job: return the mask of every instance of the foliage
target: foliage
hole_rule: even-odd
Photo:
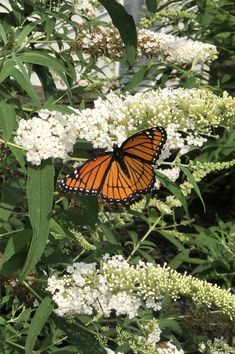
[[[235,353],[232,341],[234,334],[235,302],[234,289],[235,255],[234,196],[235,135],[234,128],[235,107],[234,90],[234,10],[232,1],[199,0],[181,1],[166,1],[146,0],[145,16],[140,23],[145,29],[136,29],[132,16],[115,0],[86,1],[81,0],[61,2],[50,1],[18,0],[0,5],[0,274],[1,280],[0,353],[120,353],[150,354],[155,353]],[[159,125],[165,126],[168,137],[166,146],[155,169],[157,178],[153,192],[129,207],[112,207],[91,196],[69,196],[57,191],[58,180],[73,169],[73,162],[83,161],[116,142],[120,143],[137,130]],[[105,70],[110,69],[115,61],[121,63],[123,74],[121,78],[107,79]],[[109,12],[113,25],[94,17],[94,11],[104,11],[103,5]],[[148,32],[145,27],[152,31],[164,29],[168,34]],[[41,88],[39,92],[33,83],[36,79]],[[102,39],[98,46],[94,34]]]
[[[152,1],[158,4],[155,13],[149,13],[146,17],[141,20],[141,24],[145,27],[158,28],[167,27],[167,29],[178,35],[211,43],[217,46],[218,53],[218,57],[210,66],[210,71],[205,67],[201,70],[197,71],[193,73],[192,68],[188,67],[183,70],[174,66],[174,70],[177,72],[181,79],[181,85],[188,88],[204,84],[209,85],[211,90],[221,93],[225,90],[234,96],[234,48],[235,44],[234,31],[234,9],[232,0],[224,0],[220,1],[212,0],[191,0],[186,2],[181,0],[176,0],[173,5],[171,1]],[[196,82],[195,77],[204,79]],[[164,72],[167,72],[167,68],[165,68]]]

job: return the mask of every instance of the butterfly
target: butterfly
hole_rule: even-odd
[[[93,158],[86,161],[79,166],[70,174],[66,176],[60,181],[59,186],[63,191],[87,195],[98,195],[109,204],[114,205],[123,205],[127,206],[133,203],[141,197],[141,195],[151,191],[155,182],[155,175],[153,167],[160,155],[166,141],[167,135],[164,127],[155,127],[149,129],[143,130],[131,136],[124,141],[120,147],[114,143],[113,151],[105,152]]]

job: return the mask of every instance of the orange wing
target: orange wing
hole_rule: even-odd
[[[129,205],[136,201],[141,195],[150,191],[153,187],[155,180],[155,175],[152,166],[145,163],[138,159],[133,158],[126,156],[123,160],[128,170],[129,177],[126,175],[118,161],[114,160],[111,165],[103,184],[102,188],[100,191],[100,196],[110,204],[116,204]]]
[[[147,129],[135,134],[126,140],[119,149],[116,145],[114,151],[105,153],[93,159],[87,161],[78,167],[72,174],[68,175],[61,181],[59,185],[62,190],[89,195],[90,194],[99,195],[110,204],[116,204],[129,205],[138,199],[143,194],[148,192],[153,188],[155,180],[155,175],[152,166],[157,160],[166,141],[166,133],[165,128],[157,127],[155,128]]]
[[[95,195],[99,194],[99,193],[109,169],[112,159],[112,153],[107,153],[87,161],[82,164],[76,169],[75,169],[73,173],[68,175],[64,178],[63,178],[59,184],[60,188],[68,192],[75,192],[84,194],[89,195],[91,194]]]
[[[112,153],[108,153],[87,161],[81,165],[71,174],[62,179],[59,186],[62,190],[69,192],[79,193],[87,195],[99,195],[110,204],[116,204],[129,205],[138,199],[142,193],[146,193],[152,189],[154,184],[155,178],[154,172],[152,166],[137,159],[126,156],[123,160],[128,170],[129,177],[126,175],[118,161],[112,159]]]
[[[123,143],[121,147],[123,151],[127,155],[133,157],[149,164],[154,165],[159,157],[161,153],[163,147],[166,141],[167,135],[165,129],[162,127],[157,127],[144,130],[135,134],[130,137]]]

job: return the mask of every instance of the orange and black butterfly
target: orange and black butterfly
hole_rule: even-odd
[[[165,129],[161,127],[155,127],[138,132],[131,136],[123,142],[119,148],[115,143],[112,151],[103,153],[83,163],[70,174],[60,181],[59,185],[62,190],[87,195],[98,195],[108,203],[115,205],[129,205],[137,200],[142,194],[150,192],[154,185],[155,181],[155,174],[152,165],[154,165],[159,157],[166,141],[167,135]]]

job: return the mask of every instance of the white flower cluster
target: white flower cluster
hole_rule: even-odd
[[[74,11],[74,13],[78,15],[82,15],[90,18],[91,17],[95,17],[96,13],[97,1],[93,0],[75,0],[73,5]]]
[[[157,354],[184,354],[184,351],[182,349],[178,349],[173,343],[169,342],[163,344],[166,346],[159,348],[158,347]]]
[[[154,327],[150,321],[150,323],[144,326],[144,329],[147,334],[146,343],[149,344],[154,345],[160,341],[161,332],[162,332],[159,326],[156,322],[152,322],[154,323]],[[155,328],[150,328],[153,327]]]
[[[205,136],[212,133],[211,127],[217,127],[220,123],[228,127],[235,114],[235,99],[224,93],[223,97],[219,97],[208,91],[197,89],[174,89],[167,88],[138,93],[134,95],[127,94],[122,95],[112,92],[106,95],[106,99],[98,98],[94,103],[94,109],[87,108],[81,111],[74,109],[72,115],[63,115],[58,112],[43,110],[30,120],[20,120],[18,129],[16,133],[15,142],[27,150],[27,160],[34,164],[39,165],[42,159],[46,159],[50,157],[68,159],[68,154],[73,148],[76,138],[85,139],[93,144],[94,148],[112,149],[114,143],[121,144],[129,136],[139,130],[156,126],[163,126],[167,132],[167,141],[158,163],[168,158],[173,150],[179,150],[181,155],[187,153],[192,146],[201,147],[207,140]],[[168,175],[174,180],[178,174],[177,170],[171,170]],[[182,132],[187,136],[184,138]]]
[[[97,313],[102,316],[109,317],[112,311],[115,311],[117,315],[126,315],[130,318],[137,316],[138,309],[148,301],[148,308],[156,308],[156,304],[167,294],[171,296],[173,300],[177,300],[181,296],[191,297],[195,303],[203,304],[209,307],[214,306],[223,313],[229,315],[231,319],[235,317],[235,296],[228,291],[212,285],[206,282],[185,274],[183,275],[169,268],[165,267],[155,266],[151,263],[145,263],[140,261],[135,265],[130,265],[120,254],[112,257],[106,255],[99,268],[97,264],[76,263],[72,266],[68,267],[68,275],[61,277],[57,277],[53,274],[48,280],[48,285],[47,289],[51,294],[58,307],[56,311],[60,316],[85,314],[90,315]],[[159,305],[157,309],[161,309]]]
[[[160,343],[161,346],[157,346],[155,349],[154,353],[157,354],[184,354],[184,352],[181,348],[180,351],[173,343],[169,342],[163,342],[165,343]],[[124,354],[121,352],[116,352],[108,348],[105,348],[107,354]],[[218,353],[214,353],[212,354],[216,354]],[[154,344],[157,342],[153,343]],[[148,342],[147,343],[148,345]]]
[[[145,29],[140,29],[138,32],[138,55],[140,59],[147,58],[156,59],[171,63],[176,63],[180,65],[186,64],[210,62],[217,57],[217,51],[215,46],[211,44],[194,41],[190,39],[177,37],[170,34],[163,33],[159,33]],[[119,33],[116,28],[100,26],[90,27],[83,25],[82,24],[74,45],[89,54],[100,56],[105,55],[113,59],[122,57],[124,50],[124,46],[121,40]]]
[[[167,131],[168,140],[162,156],[162,160],[168,158],[173,149],[179,149],[182,154],[186,153],[191,145],[201,147],[207,139],[202,137],[198,134],[211,135],[211,127],[216,127],[224,121],[224,117],[227,113],[228,118],[234,116],[235,112],[235,99],[229,97],[228,108],[226,106],[228,98],[226,96],[222,98],[218,97],[207,91],[198,89],[186,89],[180,88],[176,89],[164,88],[166,89],[151,90],[147,92],[141,92],[134,95],[127,94],[123,95],[119,95],[113,92],[107,94],[106,99],[98,98],[94,103],[94,109],[75,110],[75,114],[79,117],[80,137],[92,142],[95,147],[112,149],[113,143],[121,144],[127,137],[136,131],[154,126],[163,126]],[[186,138],[184,139],[179,131],[186,133]]]
[[[144,55],[158,58],[160,60],[172,63],[177,63],[181,65],[185,64],[209,62],[215,59],[217,55],[217,51],[215,46],[207,43],[203,43],[199,41],[195,41],[182,37],[177,37],[173,35],[164,33],[159,33],[155,32],[145,29],[141,29],[138,33],[138,41],[139,45],[138,48],[140,56]]]
[[[121,352],[117,352],[117,353],[112,350],[108,348],[105,348],[106,352],[106,354],[124,354]]]
[[[42,110],[37,114],[39,115],[27,120],[22,119],[19,121],[19,125],[15,139],[14,138],[15,143],[27,150],[26,156],[27,160],[33,164],[37,165],[41,165],[41,160],[45,160],[49,158],[60,158],[64,161],[69,159],[68,153],[71,152],[76,141],[77,136],[77,132],[74,126],[74,117],[70,116],[65,116],[58,112],[46,110]]]
[[[235,346],[231,347],[228,345],[223,337],[219,338],[214,338],[212,342],[212,340],[208,340],[207,342],[203,342],[199,344],[199,346],[198,350],[200,353],[213,354],[235,354]]]
[[[90,315],[97,313],[105,317],[110,317],[112,311],[115,311],[117,316],[126,315],[131,319],[137,316],[139,308],[142,306],[142,301],[141,297],[123,290],[118,292],[113,293],[105,276],[106,275],[100,274],[96,278],[96,264],[74,263],[73,266],[66,267],[68,275],[62,278],[58,278],[53,275],[48,279],[48,285],[47,290],[53,294],[53,299],[58,306],[56,312],[59,316],[83,314]],[[111,258],[105,257],[104,258],[103,270],[107,269],[118,269],[124,271],[130,267],[127,261],[124,260],[122,256],[116,256]],[[160,309],[160,303],[153,301],[147,301],[148,308]]]

